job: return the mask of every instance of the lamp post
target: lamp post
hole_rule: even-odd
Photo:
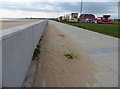
[[[59,8],[58,10],[58,18],[59,16]]]
[[[58,7],[57,14],[57,20],[59,20],[59,9]]]
[[[80,12],[80,16],[82,13],[82,0],[81,1],[81,5]],[[82,24],[81,21],[81,17],[79,17],[80,22],[80,26]]]

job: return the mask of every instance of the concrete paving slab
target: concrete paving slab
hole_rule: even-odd
[[[112,87],[114,87],[118,86],[118,77],[117,77],[111,72],[97,72],[99,73],[95,73],[97,74],[95,75],[97,80],[99,81],[103,88],[104,87],[109,87],[107,86]]]
[[[95,32],[94,32],[80,28],[76,27],[61,23],[53,21],[49,21],[49,23],[53,23],[54,24],[60,29],[63,31],[64,31],[70,35],[76,42],[80,43],[81,48],[88,54],[89,54],[92,60],[94,60],[94,61],[97,66],[97,72],[95,74],[96,79],[97,79],[100,84],[98,84],[102,87],[118,87],[118,53],[120,52],[120,48],[118,48],[118,41],[119,39],[109,36],[105,35]],[[97,84],[96,85],[97,87]]]

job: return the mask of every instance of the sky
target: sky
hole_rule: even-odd
[[[50,0],[19,0],[1,0],[0,3],[0,12],[3,12],[0,14],[0,18],[30,18],[30,17],[37,18],[55,18],[59,16],[65,16],[63,15],[68,14],[74,12],[80,13],[81,2],[80,2],[81,0]],[[120,0],[103,0],[105,1],[97,0],[82,0],[83,4],[82,8],[82,13],[87,14],[93,14],[97,17],[99,17],[105,14],[107,14],[111,15],[111,18],[118,18],[118,1]]]

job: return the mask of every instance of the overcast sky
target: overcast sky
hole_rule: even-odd
[[[74,2],[71,0],[69,2],[64,0],[65,1],[60,0],[58,0],[62,2],[56,2],[58,1],[54,0],[54,2],[50,0],[44,0],[44,2],[38,0],[33,2],[32,0],[26,1],[28,0],[16,0],[16,2],[15,2],[12,0],[1,0],[0,3],[0,12],[3,12],[0,14],[0,18],[15,18],[22,17],[20,18],[31,17],[36,17],[40,18],[43,17],[41,18],[48,17],[57,17],[58,15],[58,10],[59,12],[59,16],[73,12],[77,12],[80,13],[80,2],[77,1],[79,0],[74,0]],[[88,14],[93,14],[97,16],[102,16],[104,14],[110,14],[111,16],[111,18],[117,18],[118,16],[118,1],[120,0],[104,0],[102,3],[101,0],[96,0],[100,2],[95,2],[95,0],[83,0],[83,13]]]

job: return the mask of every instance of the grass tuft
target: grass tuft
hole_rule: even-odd
[[[74,23],[72,23],[64,21],[59,21],[59,22],[67,24],[78,27],[83,28],[87,30],[88,30],[100,33],[114,37],[120,38],[120,33],[119,30],[120,32],[119,27],[120,23],[106,24],[98,24],[87,22],[82,22],[82,24],[78,23],[80,22]]]
[[[68,59],[73,59],[77,57],[72,53],[68,53],[63,55]]]
[[[41,35],[41,39],[40,39],[38,44],[35,50],[34,49],[34,53],[32,59],[33,60],[38,60],[38,57],[41,52],[41,50],[40,52],[41,46],[42,37]]]

